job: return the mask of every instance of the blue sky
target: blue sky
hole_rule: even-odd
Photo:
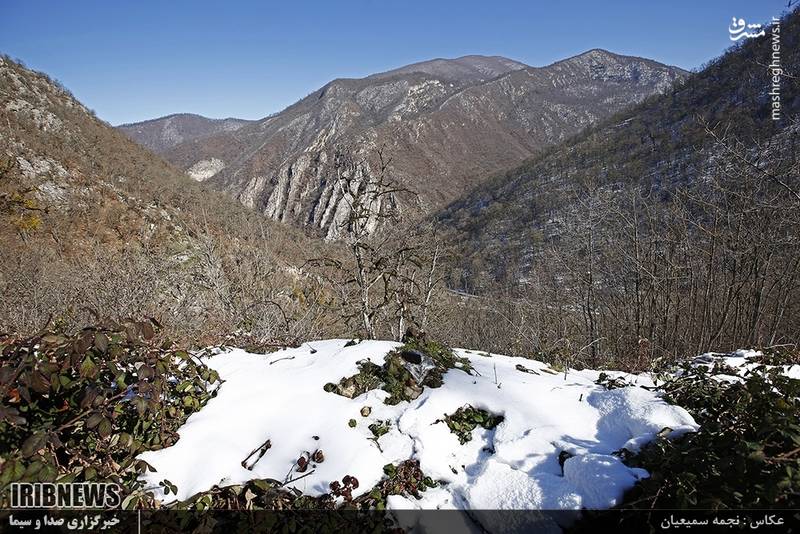
[[[749,22],[764,22],[783,11],[787,0],[580,1],[364,0],[291,1],[247,0],[214,1],[200,0],[4,0],[0,25],[0,51],[56,78],[102,118],[114,124],[137,121],[178,112],[191,112],[213,117],[259,118],[280,110],[336,77],[357,77],[426,59],[474,54],[502,55],[537,67],[593,48],[646,57],[692,70],[721,53],[731,44],[727,30],[733,15]]]

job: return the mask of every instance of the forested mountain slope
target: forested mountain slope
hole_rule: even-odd
[[[796,10],[781,20],[779,38],[782,70],[780,120],[771,119],[772,35],[749,40],[733,49],[663,95],[653,97],[542,153],[516,169],[495,176],[438,215],[452,231],[452,241],[462,243],[463,260],[451,277],[452,286],[468,292],[487,291],[500,286],[543,300],[538,312],[551,317],[558,331],[580,330],[594,353],[598,346],[625,345],[629,353],[644,345],[648,351],[698,350],[713,344],[733,347],[797,339],[798,273],[798,140],[798,46],[800,18]]]
[[[302,296],[307,280],[294,268],[317,249],[316,242],[289,228],[280,228],[219,193],[208,190],[94,116],[66,90],[44,75],[27,69],[4,56],[0,60],[0,291],[4,300],[0,310],[0,330],[32,332],[44,327],[49,319],[73,328],[100,319],[150,315],[165,323],[173,335],[211,338],[243,330],[265,336],[284,334],[285,320],[275,302],[290,311]]]

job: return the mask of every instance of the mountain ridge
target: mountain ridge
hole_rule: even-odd
[[[511,166],[618,110],[666,88],[686,75],[685,71],[640,58],[593,51],[543,67],[533,67],[499,56],[465,56],[451,60],[430,60],[361,78],[334,79],[284,110],[231,131],[218,132],[175,144],[162,152],[163,156],[196,179],[231,195],[245,205],[276,220],[307,228],[335,240],[339,221],[345,217],[348,210],[334,184],[333,151],[341,145],[355,146],[363,157],[382,147],[393,157],[396,181],[419,193],[423,210],[428,212],[448,203],[489,173]]]
[[[234,131],[253,121],[231,117],[215,119],[192,113],[176,113],[139,122],[125,123],[115,127],[140,144],[160,155],[172,147],[183,142],[191,141],[212,135],[224,131]]]
[[[484,80],[503,75],[511,71],[529,67],[523,63],[506,57],[497,55],[489,56],[477,54],[471,54],[454,58],[435,58],[418,62],[355,79],[381,79],[404,74],[416,72],[443,77],[463,80],[465,75],[468,79]],[[454,72],[459,72],[462,76],[454,76]]]

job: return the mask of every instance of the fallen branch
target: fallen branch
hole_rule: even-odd
[[[248,455],[241,463],[242,467],[251,471],[255,465],[271,447],[271,440],[267,439],[264,443],[254,449]],[[248,460],[256,454],[257,452],[258,455],[253,462],[248,465]]]
[[[311,471],[291,480],[287,480],[278,487],[283,487],[291,483],[295,482],[308,476],[314,473],[315,471],[316,470],[311,470]]]
[[[519,371],[522,372],[536,375],[540,375],[541,374],[532,369],[527,368],[520,364],[517,364],[515,368]]]
[[[268,363],[271,365],[280,361],[287,360],[291,360],[295,358],[294,356],[288,356],[290,357],[285,357],[274,360]]]

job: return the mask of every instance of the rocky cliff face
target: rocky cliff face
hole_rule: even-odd
[[[335,80],[280,113],[232,131],[225,131],[175,145],[163,155],[195,177],[236,197],[243,204],[277,220],[303,227],[313,227],[330,239],[337,237],[337,221],[345,217],[348,208],[338,195],[331,162],[334,148],[346,143],[367,156],[381,146],[392,159],[394,178],[418,193],[425,211],[449,203],[488,175],[514,165],[587,126],[653,94],[661,92],[686,75],[685,71],[640,58],[620,56],[599,49],[539,69],[500,57],[469,56],[453,60],[436,59],[364,78]]]

